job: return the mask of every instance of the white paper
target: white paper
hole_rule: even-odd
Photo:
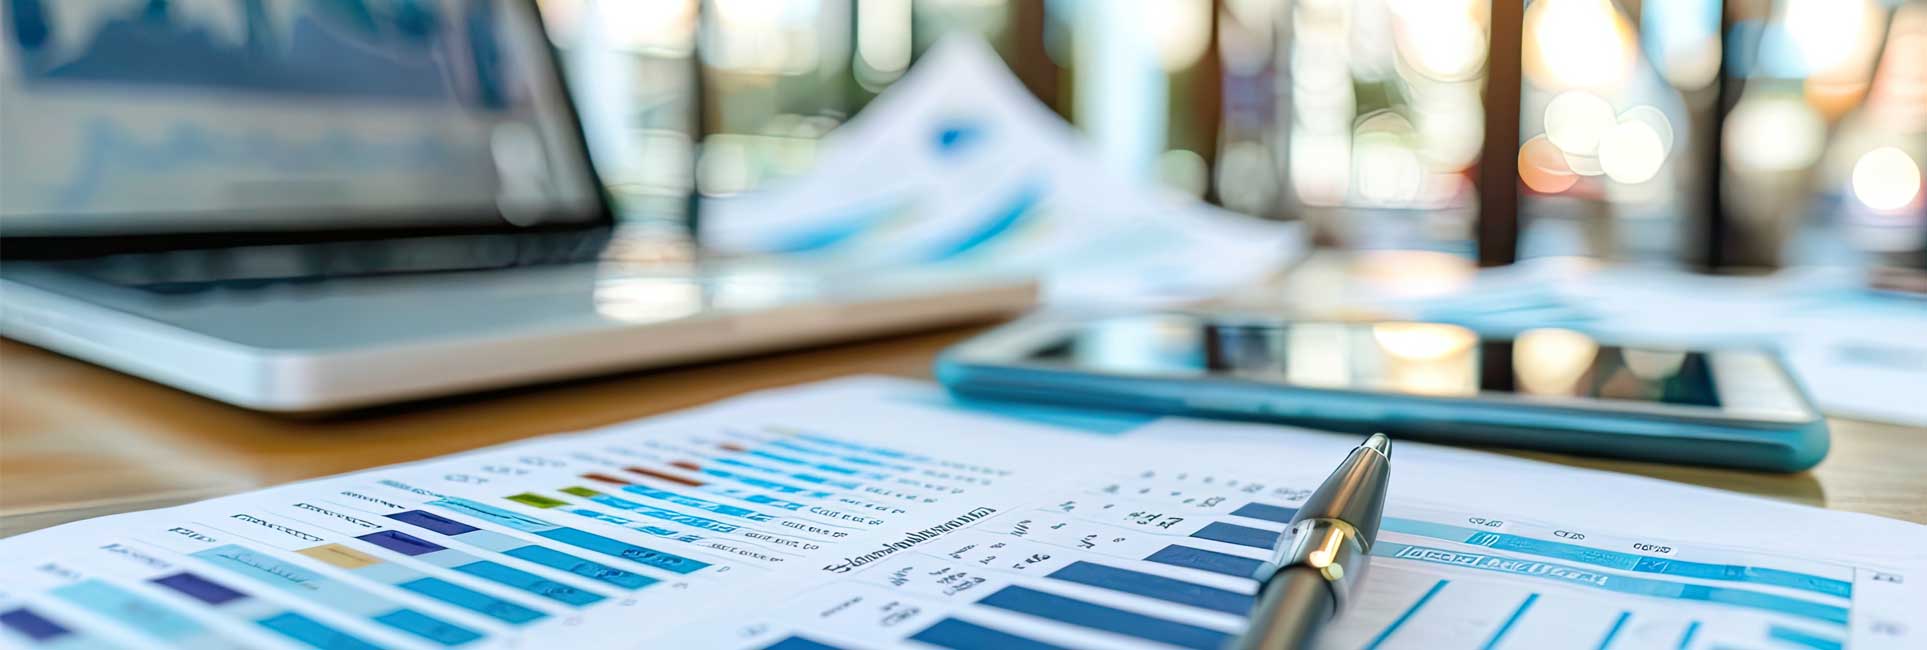
[[[981,268],[987,273],[1036,275],[1042,278],[1045,301],[1062,305],[1160,304],[1203,298],[1258,280],[1301,253],[1303,244],[1296,226],[1258,220],[1208,206],[1145,181],[1123,179],[1108,172],[1070,127],[1030,96],[986,44],[953,37],[934,46],[908,74],[822,142],[825,151],[812,171],[764,191],[706,203],[700,235],[706,246],[728,253],[780,253],[812,256],[834,263],[883,269],[905,265],[942,264]]]
[[[906,380],[858,378],[751,396],[676,415],[297,484],[180,507],[96,519],[0,540],[0,648],[783,648],[1214,648],[1239,630],[1254,583],[1243,575],[1290,513],[1358,438],[1279,427],[951,402],[937,387]],[[1397,443],[1389,509],[1362,596],[1326,636],[1330,648],[1533,648],[1920,648],[1927,632],[1927,526],[1764,501],[1698,488],[1414,443]]]

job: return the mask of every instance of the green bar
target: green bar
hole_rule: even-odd
[[[538,508],[547,509],[568,505],[567,502],[531,493],[523,493],[507,497],[507,499]]]

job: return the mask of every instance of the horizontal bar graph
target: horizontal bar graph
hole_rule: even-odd
[[[384,530],[361,535],[358,539],[431,565],[448,569],[575,607],[581,607],[604,600],[602,595],[447,547],[395,530]]]
[[[657,579],[585,559],[507,535],[480,529],[425,511],[414,510],[387,515],[391,519],[420,527],[487,551],[526,561],[632,591],[658,583]]]
[[[911,636],[912,640],[952,650],[1065,650],[1062,647],[953,618],[947,618]]]
[[[162,603],[99,579],[87,579],[52,589],[48,593],[56,598],[132,628],[148,637],[172,647],[217,650],[245,648],[243,644],[219,635],[196,620]]]
[[[587,499],[598,504],[689,527],[721,533],[729,533],[738,530],[740,526],[717,520],[654,507],[623,499],[584,487],[574,486],[560,489],[560,492]]]
[[[1539,539],[1405,518],[1387,517],[1383,523],[1382,530],[1456,542],[1634,572],[1775,586],[1846,598],[1851,596],[1852,583],[1846,580],[1771,568],[1686,561],[1671,558],[1606,550],[1560,541]],[[1231,514],[1281,523],[1289,523],[1296,510],[1291,508],[1259,503],[1251,503],[1234,510]]]
[[[484,638],[482,633],[415,610],[357,587],[271,555],[236,545],[229,544],[191,554],[215,566],[248,579],[291,594],[349,616],[370,620],[381,625],[445,646],[457,646]]]
[[[253,623],[304,645],[321,650],[381,650],[380,646],[301,614],[289,610],[269,601],[253,597],[237,589],[191,572],[181,572],[153,578],[150,582],[208,606],[209,610],[229,618]]]
[[[1220,631],[1087,602],[1022,586],[1009,586],[980,600],[977,604],[1079,626],[1197,650],[1218,650],[1232,635]]]
[[[1560,581],[1565,584],[1652,597],[1725,604],[1844,625],[1849,613],[1845,607],[1754,591],[1603,573],[1592,570],[1550,563],[1381,541],[1373,547],[1373,555]],[[1276,532],[1223,522],[1214,522],[1194,533],[1192,537],[1269,550],[1278,536]]]
[[[1181,580],[1084,561],[1078,561],[1049,574],[1049,578],[1096,587],[1239,616],[1249,614],[1254,601],[1252,596],[1228,590],[1205,586]]]
[[[662,551],[628,543],[465,499],[453,497],[444,497],[429,504],[516,529],[567,545],[662,570],[680,574],[692,573],[710,567],[708,563]]]
[[[295,551],[299,554],[315,559],[362,578],[426,597],[439,602],[470,611],[513,625],[524,625],[547,617],[546,613],[511,601],[480,592],[368,554],[341,544],[325,544]]]

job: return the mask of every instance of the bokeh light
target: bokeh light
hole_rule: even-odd
[[[1780,171],[1802,169],[1813,165],[1822,151],[1825,134],[1825,125],[1819,115],[1798,96],[1772,95],[1743,98],[1729,115],[1724,128],[1724,152],[1727,159],[1736,166],[1761,171]]]
[[[1897,147],[1885,146],[1866,152],[1854,164],[1851,181],[1854,196],[1868,207],[1877,210],[1897,210],[1911,205],[1921,189],[1923,173],[1915,161]]]
[[[1666,160],[1667,150],[1661,137],[1651,125],[1639,120],[1628,120],[1619,123],[1608,130],[1599,145],[1598,157],[1603,173],[1614,181],[1631,184],[1646,182],[1656,176]]]
[[[1526,186],[1534,191],[1547,194],[1555,194],[1566,191],[1576,184],[1579,178],[1566,164],[1562,152],[1542,134],[1530,139],[1521,147],[1518,164],[1521,180]]]
[[[1544,118],[1547,137],[1563,151],[1572,154],[1589,156],[1597,152],[1601,136],[1616,123],[1613,107],[1606,100],[1592,93],[1583,91],[1568,91],[1557,96],[1547,105]]]
[[[1622,18],[1609,0],[1538,0],[1528,5],[1523,19],[1526,38],[1524,44],[1524,71],[1533,82],[1545,88],[1616,88],[1626,80],[1635,63],[1634,39],[1630,25]]]

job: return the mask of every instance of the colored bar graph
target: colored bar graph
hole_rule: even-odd
[[[670,464],[681,469],[697,472],[706,475],[733,481],[747,485],[780,493],[801,496],[807,498],[830,498],[832,493],[795,486],[727,470],[706,466],[690,461],[675,461]]]
[[[89,579],[51,589],[49,595],[129,627],[149,637],[175,647],[215,650],[244,648],[242,644],[221,636],[192,618],[176,611],[167,605],[98,579]]]
[[[1450,580],[1439,580],[1415,602],[1398,616],[1383,630],[1368,642],[1363,650],[1377,650],[1428,602],[1448,584]]]
[[[191,572],[182,572],[151,579],[150,582],[207,605],[209,610],[232,619],[250,622],[275,632],[306,646],[320,650],[381,650],[379,646],[316,620]]]
[[[444,497],[429,504],[483,519],[568,545],[674,573],[687,574],[709,567],[708,563],[645,547],[631,544],[585,531],[562,526],[543,520],[457,497]]]
[[[841,466],[829,463],[821,463],[761,450],[747,450],[740,448],[731,449],[754,457],[776,461],[800,467],[818,470],[844,476],[849,476],[871,480],[880,480],[887,479],[886,475]]]
[[[1253,596],[1176,579],[1083,561],[1078,561],[1049,574],[1049,578],[1195,607],[1241,616],[1249,613],[1254,601]]]
[[[754,464],[731,458],[715,458],[711,461],[721,464],[785,476],[795,480],[847,490],[855,490],[860,488],[861,484],[855,482],[839,480],[812,474],[785,471],[780,469]]]
[[[1231,639],[1231,635],[1219,631],[1105,606],[1018,586],[1009,586],[981,599],[977,604],[1156,642],[1201,650],[1216,650]]]
[[[1263,562],[1255,559],[1180,545],[1169,545],[1145,558],[1146,561],[1244,578],[1252,578]]]
[[[1556,581],[1562,584],[1657,598],[1716,603],[1805,618],[1842,625],[1848,621],[1848,608],[1761,592],[1691,583],[1683,583],[1606,573],[1565,565],[1381,541],[1372,548],[1374,557],[1389,557]]]
[[[1777,569],[1739,565],[1696,562],[1599,549],[1566,542],[1539,539],[1403,518],[1389,517],[1384,520],[1382,530],[1464,543],[1520,553],[1634,572],[1785,587],[1845,598],[1851,597],[1852,583],[1846,580]],[[1249,503],[1235,510],[1231,514],[1281,523],[1289,523],[1296,509],[1260,503]]]
[[[952,650],[1064,650],[1062,647],[953,618],[947,618],[911,636],[911,640]]]
[[[726,516],[736,517],[758,522],[774,521],[778,516],[761,513],[747,509],[638,485],[626,485],[619,488],[625,492],[686,507],[694,508]]]
[[[456,646],[482,639],[483,634],[405,607],[398,603],[268,554],[231,544],[193,553],[196,557],[224,570],[351,616],[363,618],[444,646]]]
[[[387,515],[392,519],[413,525],[460,541],[478,548],[587,578],[632,591],[657,583],[657,579],[588,560],[504,534],[483,530],[426,511],[414,510]]]
[[[1522,602],[1508,617],[1481,648],[1485,650],[1492,650],[1497,647],[1500,642],[1504,637],[1525,614],[1538,599],[1539,594],[1535,593],[1527,596]]]
[[[649,506],[616,497],[587,488],[577,486],[560,489],[561,492],[587,499],[595,503],[639,514],[644,516],[685,526],[721,533],[728,533],[738,530],[739,526],[707,518]]]
[[[1796,645],[1814,650],[1841,650],[1844,646],[1844,642],[1837,639],[1792,628],[1778,625],[1769,626],[1768,636],[1772,639]]]
[[[1630,617],[1631,613],[1627,611],[1622,611],[1611,626],[1604,635],[1597,646],[1595,650],[1608,650],[1611,646],[1613,641],[1622,629]]]
[[[316,559],[358,576],[514,625],[527,624],[548,617],[546,613],[514,602],[467,588],[396,563],[387,561],[340,544],[326,544],[297,551],[301,555]]]

